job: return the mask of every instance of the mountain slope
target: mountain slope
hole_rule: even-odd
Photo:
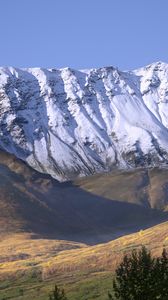
[[[27,162],[30,166],[39,171],[48,174],[61,181],[65,181],[77,177],[120,168],[126,168],[141,166],[167,165],[168,161],[168,117],[168,64],[159,62],[135,71],[122,72],[115,68],[111,67],[79,71],[68,68],[62,69],[51,69],[31,68],[27,69],[7,68],[0,68],[0,147],[4,150],[11,153]]]
[[[86,299],[86,290],[88,299],[93,299],[106,300],[108,291],[112,289],[112,274],[125,253],[129,253],[133,249],[140,249],[142,245],[146,245],[151,250],[153,255],[160,255],[164,247],[168,250],[168,222],[165,222],[149,229],[125,236],[105,244],[93,246],[88,246],[72,242],[43,239],[32,239],[28,236],[20,234],[8,237],[2,240],[0,244],[0,280],[1,296],[4,298],[27,300],[33,297],[38,300],[45,300],[55,284],[55,282],[65,288],[68,298],[72,300]],[[24,294],[19,291],[22,289],[24,290]]]
[[[122,235],[157,224],[167,219],[168,197],[168,170],[152,169],[147,171],[143,169],[129,171],[117,172],[101,175],[92,176],[71,182],[67,183],[60,183],[48,176],[37,172],[29,167],[22,161],[17,159],[12,155],[0,151],[0,235],[19,233],[30,233],[40,237],[69,240],[91,244],[95,244],[99,242],[108,241]]]

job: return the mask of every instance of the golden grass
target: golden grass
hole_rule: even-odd
[[[124,253],[129,253],[134,248],[142,247],[140,245],[145,245],[151,250],[154,255],[159,255],[164,247],[168,249],[168,222],[166,222],[148,229],[139,231],[139,232],[122,237],[110,242],[93,246],[88,246],[84,244],[74,242],[43,239],[35,239],[29,234],[16,234],[0,240],[0,277],[4,278],[7,276],[14,276],[19,272],[25,272],[34,268],[38,268],[40,270],[42,278],[45,279],[59,275],[84,273],[105,272],[114,271],[117,265],[122,258]]]
[[[0,238],[0,277],[2,278],[6,274],[14,275],[16,272],[30,269],[35,266],[40,266],[46,262],[48,263],[51,258],[56,255],[63,250],[78,249],[76,248],[87,247],[83,244],[74,242],[57,240],[37,239],[31,236],[31,234],[23,234],[19,233],[21,234],[16,234],[10,235],[5,238]]]

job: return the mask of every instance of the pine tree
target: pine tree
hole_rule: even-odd
[[[162,253],[162,254],[161,258],[157,258],[156,262],[155,273],[154,275],[153,273],[153,278],[155,278],[155,286],[158,292],[158,298],[156,299],[167,300],[168,298],[168,255],[165,249],[164,249]]]
[[[152,258],[151,253],[144,247],[139,251],[133,250],[130,256],[125,255],[122,261],[116,270],[116,275],[113,281],[114,298],[109,292],[109,299],[114,300],[114,299],[125,300],[153,300],[157,299],[164,300],[168,299],[168,255],[164,249],[161,257],[157,258]]]
[[[68,300],[66,296],[65,297],[65,293],[63,289],[59,289],[56,284],[54,290],[50,293],[49,298],[49,300]]]

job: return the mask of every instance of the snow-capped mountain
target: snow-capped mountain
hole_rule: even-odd
[[[168,161],[168,64],[158,62],[137,70],[124,72],[112,67],[77,71],[69,68],[59,69],[49,69],[35,68],[21,69],[9,67],[0,67],[0,147],[26,161],[30,166],[39,171],[50,174],[55,178],[61,181],[69,180],[75,177],[111,170],[115,168],[127,168],[141,166],[166,165]]]

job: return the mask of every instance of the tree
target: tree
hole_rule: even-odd
[[[133,250],[130,256],[125,255],[122,261],[116,270],[115,279],[114,278],[113,283],[114,297],[109,292],[109,299],[114,300],[114,299],[125,300],[164,300],[168,299],[168,255],[164,249],[162,253],[162,256],[157,258],[153,258],[150,252],[143,246],[140,251]]]
[[[63,289],[59,289],[56,284],[55,287],[53,291],[49,294],[49,300],[68,300],[66,296],[65,297],[65,293]]]
[[[164,299],[162,300],[168,299],[168,255],[165,249],[164,249],[162,253],[162,254],[161,258],[157,258],[156,261],[155,273],[156,272],[158,273],[154,274],[153,273],[153,277],[155,274],[155,283],[157,287],[158,293],[160,297],[156,299]]]

